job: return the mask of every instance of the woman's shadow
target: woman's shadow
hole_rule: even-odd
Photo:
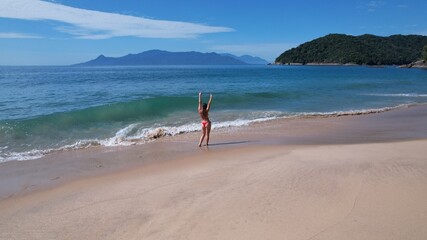
[[[252,141],[235,141],[231,142],[227,142],[217,143],[209,144],[209,146],[216,146],[227,145],[242,144],[248,143],[250,142],[254,142]]]

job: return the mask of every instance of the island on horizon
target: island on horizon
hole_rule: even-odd
[[[239,57],[228,53],[221,54],[213,52],[209,53],[203,53],[194,51],[186,52],[172,52],[160,50],[150,50],[135,54],[130,54],[120,57],[107,57],[102,54],[95,59],[82,63],[75,64],[71,66],[125,66],[148,65],[265,65],[269,63],[262,58],[245,55]]]

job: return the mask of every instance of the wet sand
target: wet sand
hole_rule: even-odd
[[[0,164],[0,239],[424,239],[427,234],[427,157],[427,106],[420,106],[374,114],[323,118],[281,119],[239,128],[213,131],[210,147],[197,148],[198,133],[169,137],[145,145],[113,148],[95,148],[51,154],[42,159],[23,162],[9,162]]]

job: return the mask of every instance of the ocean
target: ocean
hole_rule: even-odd
[[[202,91],[206,103],[209,93],[214,94],[210,115],[214,129],[247,125],[253,122],[264,121],[279,118],[306,116],[329,116],[387,111],[396,108],[427,103],[427,71],[418,69],[402,69],[394,67],[376,68],[357,66],[250,66],[149,66],[125,67],[0,67],[0,162],[37,159],[52,152],[98,146],[109,147],[138,144],[143,144],[161,137],[196,131],[200,131],[200,121],[197,112],[198,92]]]

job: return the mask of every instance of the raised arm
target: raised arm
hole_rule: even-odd
[[[211,93],[210,96],[207,107],[207,111],[211,110],[210,109],[211,104],[212,100],[212,96],[213,97]]]
[[[203,110],[202,109],[202,101],[201,103],[202,94],[200,91],[199,93],[198,108],[199,111]]]

